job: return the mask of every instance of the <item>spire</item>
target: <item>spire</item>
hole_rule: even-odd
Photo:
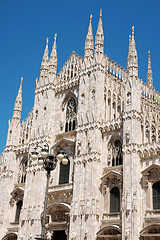
[[[100,10],[100,16],[98,26],[96,35],[95,40],[95,54],[99,53],[100,54],[102,53],[103,55],[104,51],[104,37],[103,32],[102,21],[101,17],[102,19],[102,10]]]
[[[57,51],[56,44],[57,34],[55,34],[54,39],[54,43],[52,49],[52,51],[50,57],[49,66],[50,72],[56,74],[57,68]]]
[[[14,104],[13,118],[11,119],[19,119],[19,120],[21,119],[22,105],[22,88],[23,78],[22,76],[20,86],[17,97],[16,96],[15,106]]]
[[[42,60],[41,67],[41,73],[48,68],[48,37],[46,40],[46,46]]]
[[[153,86],[153,80],[152,73],[151,62],[150,55],[150,51],[148,51],[148,65],[147,78],[147,85],[152,88]]]
[[[93,41],[92,26],[92,15],[90,15],[90,21],[88,29],[88,32],[85,43],[84,56],[84,58],[92,57],[93,59],[93,49],[94,51],[93,46]]]
[[[134,25],[132,28],[132,39],[130,35],[129,37],[129,48],[127,62],[127,69],[130,75],[133,75],[138,76],[138,62],[137,53],[135,45],[134,32]]]
[[[128,55],[132,54],[131,53],[131,35],[129,35],[129,48]]]

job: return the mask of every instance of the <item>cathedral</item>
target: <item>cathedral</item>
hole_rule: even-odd
[[[92,15],[91,15],[84,48],[84,56],[82,57],[73,52],[61,70],[57,73],[57,60],[56,33],[54,39],[54,43],[50,55],[48,49],[48,39],[47,39],[41,66],[39,78],[36,82],[34,106],[26,119],[21,121],[22,103],[22,77],[15,103],[12,118],[9,122],[6,145],[1,157],[0,174],[0,240],[30,240],[37,239],[62,240],[160,240],[160,93],[155,90],[153,84],[150,51],[148,55],[147,84],[138,77],[138,59],[135,41],[134,26],[129,37],[129,46],[126,70],[104,53],[104,36],[102,22],[102,10],[100,14],[95,40],[92,33]],[[50,173],[49,179],[44,163],[48,157],[52,156],[56,159],[54,167]],[[44,212],[46,213],[44,220],[45,239],[41,234]],[[42,159],[41,154],[47,149],[48,156]],[[58,160],[58,156],[63,153],[65,162]],[[32,157],[37,152],[37,158]],[[47,203],[45,212],[44,203]],[[46,185],[48,180],[48,190]]]

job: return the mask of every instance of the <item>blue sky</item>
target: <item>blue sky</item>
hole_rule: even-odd
[[[88,28],[90,14],[93,15],[92,23],[94,37],[97,29],[99,15],[99,10],[102,9],[102,18],[105,41],[104,43],[105,53],[115,61],[126,68],[128,49],[128,39],[131,32],[131,27],[135,25],[135,37],[139,63],[139,76],[146,83],[148,50],[151,50],[151,60],[154,84],[155,88],[160,91],[159,79],[160,75],[160,15],[159,11],[160,7],[160,1],[156,0],[151,1],[147,0],[116,0],[112,1],[104,0],[83,0],[79,1],[65,0],[61,1],[53,0],[27,0],[29,1],[19,0],[0,0],[0,29],[1,33],[0,42],[0,77],[1,85],[0,104],[1,108],[0,127],[0,154],[3,150],[6,142],[8,126],[8,119],[12,117],[15,100],[19,86],[21,77],[23,76],[23,102],[22,119],[24,119],[33,107],[34,101],[35,80],[39,75],[41,62],[45,46],[46,38],[49,37],[49,49],[51,50],[55,33],[57,33],[58,67],[58,72],[73,51],[82,56],[84,55],[84,46]]]

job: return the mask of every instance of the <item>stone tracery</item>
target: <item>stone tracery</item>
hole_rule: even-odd
[[[109,166],[113,166],[122,165],[123,161],[122,152],[122,145],[120,140],[118,139],[114,139],[116,140],[111,140],[111,141],[108,146],[108,164]]]
[[[76,102],[74,98],[70,98],[67,104],[66,113],[66,117],[65,132],[66,132],[70,131],[75,130],[77,118],[76,113],[77,113],[77,109]]]

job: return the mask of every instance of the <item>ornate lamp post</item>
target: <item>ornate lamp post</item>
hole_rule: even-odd
[[[47,239],[45,233],[45,223],[47,206],[48,198],[48,191],[50,175],[50,172],[56,168],[57,163],[58,159],[60,162],[61,160],[63,164],[66,165],[68,164],[68,160],[65,156],[64,152],[61,151],[57,156],[54,154],[49,153],[49,145],[47,144],[45,144],[43,149],[41,146],[41,152],[37,152],[36,149],[39,147],[36,147],[34,152],[31,152],[31,154],[32,160],[36,160],[38,159],[39,164],[42,165],[47,172],[47,178],[45,194],[44,207],[43,215],[42,220],[42,224],[41,235],[40,237],[36,237],[36,239],[46,240]]]

